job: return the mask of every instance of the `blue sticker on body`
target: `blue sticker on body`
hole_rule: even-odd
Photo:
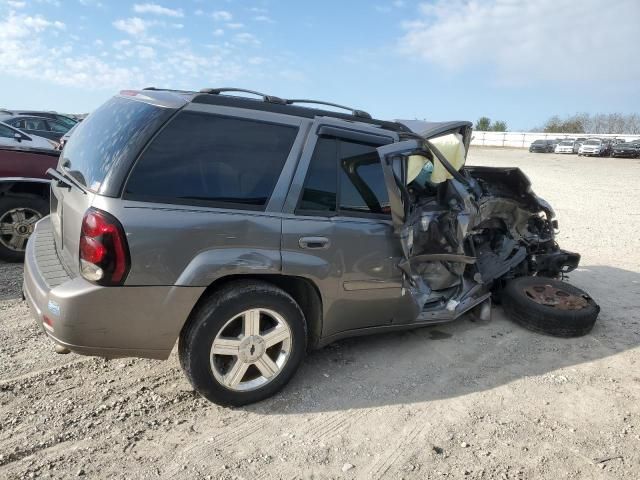
[[[49,300],[48,305],[48,310],[52,313],[57,316],[60,316],[60,305],[52,300]]]

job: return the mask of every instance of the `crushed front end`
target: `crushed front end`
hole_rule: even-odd
[[[560,277],[576,268],[581,257],[577,254],[560,249],[556,241],[558,223],[552,207],[532,191],[529,180],[519,168],[464,167],[470,138],[471,126],[467,121],[431,126],[431,131],[413,136],[405,141],[379,149],[389,193],[394,225],[403,249],[404,259],[400,266],[404,273],[406,290],[414,297],[417,321],[425,322],[449,321],[484,303],[489,305],[491,295],[499,292],[507,280],[522,276]]]

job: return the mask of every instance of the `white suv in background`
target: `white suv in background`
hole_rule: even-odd
[[[574,140],[562,140],[555,146],[554,153],[577,153],[580,147]]]
[[[601,156],[604,152],[606,148],[602,140],[598,139],[588,139],[581,145],[578,151],[578,155],[596,155]]]

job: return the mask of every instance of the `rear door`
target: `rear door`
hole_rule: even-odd
[[[327,337],[349,330],[409,322],[413,319],[404,302],[402,284],[402,274],[398,267],[402,254],[399,243],[395,237],[384,176],[376,148],[385,143],[393,142],[394,138],[380,135],[359,135],[347,130],[325,126],[317,122],[311,130],[318,135],[312,135],[303,154],[288,203],[292,215],[283,219],[282,259],[284,273],[306,277],[318,285],[323,296],[324,315],[323,336]]]

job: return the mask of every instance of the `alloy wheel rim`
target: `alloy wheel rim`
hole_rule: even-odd
[[[28,238],[33,232],[36,222],[42,218],[41,212],[28,208],[17,208],[6,211],[0,218],[0,244],[13,251],[20,252],[24,252]]]
[[[291,329],[283,316],[270,309],[256,308],[244,311],[227,321],[213,340],[210,352],[210,364],[213,375],[222,386],[233,391],[248,391],[260,388],[273,381],[280,373],[288,361],[291,353],[292,341]]]

